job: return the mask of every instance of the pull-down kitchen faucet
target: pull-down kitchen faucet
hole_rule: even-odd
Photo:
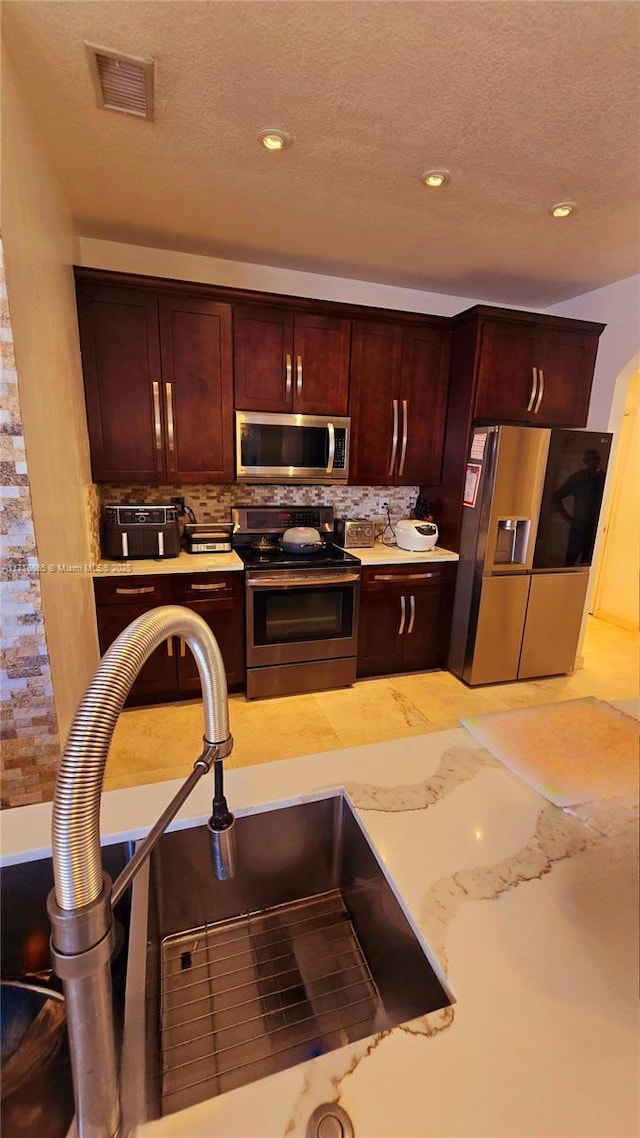
[[[229,732],[226,678],[221,654],[210,628],[198,614],[177,606],[162,606],[140,616],[124,630],[105,654],[86,690],[72,722],[56,782],[53,805],[52,834],[54,886],[47,903],[52,927],[51,947],[54,969],[63,981],[79,1138],[113,1138],[119,1130],[121,1118],[112,1008],[110,961],[114,944],[112,909],[199,779],[214,767],[215,790],[210,828],[213,868],[218,878],[230,877],[234,871],[234,820],[224,799],[222,763],[234,745]],[[103,870],[100,847],[100,806],[104,771],[112,736],[125,700],[137,675],[153,651],[169,636],[183,637],[195,657],[201,681],[205,724],[203,752],[194,764],[194,769],[113,885]]]

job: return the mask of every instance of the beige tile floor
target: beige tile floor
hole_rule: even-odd
[[[227,765],[237,767],[456,727],[461,716],[530,706],[591,695],[604,699],[636,698],[639,693],[639,637],[635,634],[590,617],[583,652],[585,666],[568,676],[470,689],[448,672],[438,671],[359,681],[353,688],[249,702],[242,695],[230,697],[230,722],[235,744]],[[115,733],[106,768],[105,789],[113,789],[185,776],[199,752],[203,726],[201,702],[192,701],[123,712]]]

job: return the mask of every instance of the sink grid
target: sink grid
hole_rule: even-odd
[[[175,934],[163,940],[161,948],[161,1033],[163,1066],[162,1113],[166,1115],[294,1065],[374,1033],[383,1011],[382,1002],[338,888],[309,898]]]

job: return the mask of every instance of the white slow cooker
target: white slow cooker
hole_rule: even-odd
[[[395,534],[398,547],[408,551],[419,552],[426,552],[431,550],[436,544],[438,537],[438,529],[435,523],[419,520],[399,520],[394,526]]]

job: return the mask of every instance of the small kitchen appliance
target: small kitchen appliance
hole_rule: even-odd
[[[254,483],[345,483],[348,479],[350,418],[344,417],[247,412],[236,411],[236,475],[238,481]]]
[[[394,524],[397,546],[407,551],[418,552],[428,552],[435,546],[438,538],[438,529],[435,523],[422,520],[403,519]]]
[[[335,533],[336,543],[344,549],[359,548],[370,548],[374,546],[375,540],[375,525],[373,521],[365,519],[347,519],[337,518],[335,522]]]
[[[333,688],[354,684],[356,678],[360,561],[333,543],[334,531],[332,507],[283,506],[235,506],[231,512],[234,525],[233,548],[245,564],[247,677],[247,698],[254,698]],[[322,540],[305,541],[307,530],[315,531]],[[282,541],[284,533],[294,530],[292,543]],[[303,531],[298,541],[295,530]]]
[[[184,541],[186,552],[192,554],[226,553],[232,550],[231,536],[233,529],[233,523],[212,522],[210,523],[186,523],[184,529]]]
[[[177,557],[180,552],[180,535],[178,511],[175,504],[136,504],[128,505],[110,504],[105,506],[103,519],[102,552],[105,557],[117,559],[147,559]]]

